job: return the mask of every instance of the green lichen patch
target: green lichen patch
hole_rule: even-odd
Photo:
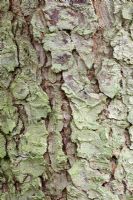
[[[38,63],[38,60],[36,52],[32,45],[29,41],[28,38],[24,37],[18,37],[17,40],[17,42],[19,50],[19,62],[21,67],[30,66],[32,66],[32,68],[36,65],[37,67]]]
[[[71,68],[67,71],[63,72],[63,75],[64,83],[62,86],[62,88],[65,92],[69,98],[74,99],[78,98],[77,99],[85,102],[89,101],[88,105],[94,104],[95,106],[98,98],[99,100],[97,93],[96,95],[87,76],[87,72],[85,66],[81,60],[79,59],[74,55],[74,64],[72,68]],[[96,101],[93,100],[96,98]],[[94,99],[93,97],[94,95]]]
[[[27,175],[31,176],[31,180],[32,178],[36,178],[43,174],[45,167],[45,162],[42,156],[42,158],[34,158],[20,157],[14,160],[13,161],[11,166],[13,173],[19,182],[22,183],[26,177]]]
[[[16,99],[21,100],[25,99],[29,93],[29,89],[28,86],[24,80],[20,78],[18,78],[12,83],[11,87],[11,90],[13,94]]]
[[[65,29],[66,30],[72,30],[78,25],[79,19],[79,14],[75,11],[68,7],[66,8],[65,9],[62,5],[62,8],[58,5],[53,2],[52,3],[47,5],[44,10],[45,16],[47,20],[50,31],[61,30]]]
[[[109,115],[107,116],[110,118],[112,118],[118,120],[126,120],[127,116],[127,110],[126,106],[119,100],[115,99],[113,100],[112,100],[108,108]]]
[[[52,68],[55,73],[57,73],[63,70],[65,70],[72,67],[73,63],[73,58],[71,54],[72,49],[73,51],[74,46],[73,42],[72,42],[70,37],[66,32],[62,31],[55,33],[46,34],[44,39],[43,42],[43,46],[46,51],[51,51],[52,59]]]
[[[122,11],[122,15],[124,19],[131,20],[132,20],[133,14],[133,3],[131,2],[127,2],[127,3],[123,5]]]
[[[46,51],[60,51],[58,50],[65,51],[69,51],[73,50],[74,46],[74,45],[71,40],[70,36],[65,32],[63,31],[61,31],[59,32],[46,34],[44,39],[43,42],[43,46]]]
[[[13,72],[18,66],[17,50],[15,45],[12,40],[7,40],[7,43],[4,42],[3,44],[4,46],[4,51],[3,49],[0,55],[0,86],[2,87],[6,87],[6,89],[9,85],[11,81],[12,77],[11,74],[12,76],[11,72]]]
[[[18,199],[21,200],[28,199],[33,200],[31,199],[36,200],[40,200],[45,199],[45,194],[40,190],[41,186],[41,183],[40,178],[35,178],[32,180],[30,180],[30,177],[27,177],[24,182],[21,186],[21,195],[20,193]]]
[[[132,125],[129,129],[130,138],[131,144],[130,145],[130,149],[133,149],[133,127]]]
[[[32,124],[28,126],[25,135],[21,138],[20,145],[20,154],[29,156],[38,158],[44,156],[42,155],[46,152],[47,146],[47,136],[48,134],[44,125],[42,122],[38,122],[37,124]]]
[[[24,15],[27,16],[33,13],[33,12],[37,6],[38,4],[38,0],[33,0],[35,1],[29,0],[22,0],[21,3],[21,8]]]
[[[130,30],[131,36],[133,40],[133,23],[131,23]]]
[[[53,72],[57,73],[61,71],[67,70],[67,69],[72,67],[74,62],[72,54],[66,51],[67,52],[63,51],[64,52],[60,51],[56,51],[52,52],[52,68]]]
[[[97,129],[99,125],[97,121],[98,115],[103,109],[103,105],[102,104],[97,106],[93,108],[89,108],[89,106],[85,105],[85,103],[79,101],[79,102],[76,106],[75,102],[74,104],[71,104],[71,106],[73,114],[73,118],[76,125],[79,130],[80,128],[80,130],[88,128],[89,129]]]
[[[78,156],[86,159],[90,162],[90,166],[94,168],[99,168],[99,170],[109,173],[110,171],[109,162],[110,164],[110,158],[112,155],[112,150],[113,152],[112,145],[112,141],[109,142],[109,134],[110,130],[109,127],[103,125],[100,127],[99,125],[99,129],[94,131],[92,130],[87,130],[85,129],[81,131],[76,128],[72,122],[72,140],[75,142],[77,142],[77,148]]]
[[[132,186],[133,179],[133,175],[132,173],[133,167],[133,161],[132,156],[133,158],[133,152],[129,149],[125,147],[122,151],[120,155],[120,156],[117,168],[116,167],[115,178],[120,181],[124,180],[127,184],[127,188],[130,192],[133,188],[133,184]]]
[[[6,40],[4,43],[3,41],[4,49],[2,51],[0,56],[1,61],[0,65],[1,69],[1,71],[4,67],[7,71],[7,73],[14,71],[14,70],[18,65],[17,50],[16,46],[12,40],[10,39]]]
[[[2,11],[7,12],[9,8],[9,0],[1,0],[0,3],[0,11],[1,11],[4,12]]]
[[[78,189],[72,185],[68,185],[67,188],[67,194],[68,200],[88,200],[88,195],[84,192]]]
[[[132,125],[133,123],[133,108],[131,108],[127,117],[128,123],[129,121]]]
[[[63,30],[71,30],[75,32],[77,32],[82,35],[83,34],[91,34],[96,31],[97,25],[97,17],[94,10],[92,3],[90,1],[88,2],[81,3],[76,1],[75,3],[73,0],[73,9],[72,9],[69,1],[61,2],[61,3],[57,1],[47,1],[46,4],[46,8],[45,6],[44,11],[48,26],[50,31]]]
[[[0,116],[1,114],[0,121],[0,126],[2,131],[7,134],[11,133],[14,128],[16,127],[18,115],[16,112],[16,108],[13,106],[12,99],[9,93],[5,91],[2,91],[1,89],[0,94]]]
[[[33,28],[33,33],[34,37],[36,40],[43,39],[43,38],[46,33],[48,28],[47,27],[46,21],[44,17],[43,18],[43,14],[41,10],[39,9],[35,12],[34,13],[32,17],[31,24]]]
[[[79,191],[77,191],[77,196],[82,194],[83,196],[83,192],[80,191],[85,191],[88,196],[87,200],[88,199],[95,199],[106,200],[109,196],[111,200],[115,199],[118,200],[119,200],[118,196],[112,193],[104,187],[101,186],[102,182],[110,180],[108,175],[104,175],[97,170],[92,170],[94,169],[89,168],[89,163],[88,163],[85,161],[81,160],[76,162],[75,163],[69,171],[71,177],[74,184],[78,189],[79,187]],[[71,198],[74,199],[76,198]],[[74,197],[74,194],[73,195]]]
[[[114,60],[110,59],[104,59],[102,63],[102,67],[100,71],[98,72],[97,77],[99,84],[99,85],[101,92],[102,92],[109,97],[112,98],[119,93],[120,89],[120,84],[121,76],[120,65],[115,62]]]
[[[68,184],[66,174],[65,172],[61,172],[60,170],[60,173],[55,173],[51,175],[47,181],[46,185],[48,193],[52,194],[50,195],[55,195],[60,196],[61,191],[62,191],[66,188]]]
[[[103,140],[101,136],[101,139],[98,135],[98,130],[97,132],[93,132],[89,135],[88,133],[89,141],[84,141],[80,140],[80,142],[78,146],[78,155],[81,157],[86,158],[92,162],[92,163],[95,162],[95,164],[98,168],[98,165],[102,167],[99,168],[107,169],[105,170],[109,171],[109,160],[112,154],[112,150],[111,147],[107,141],[107,138]],[[105,137],[104,134],[103,137]]]
[[[103,109],[106,99],[105,95],[104,95],[100,93],[98,94],[94,91],[93,86],[87,77],[87,73],[85,67],[80,60],[78,62],[76,59],[76,55],[75,58],[75,63],[72,68],[68,70],[70,71],[64,72],[63,73],[64,83],[62,86],[62,88],[66,94],[71,100],[70,106],[71,106],[73,117],[74,122],[78,129],[82,130],[83,129],[97,129],[99,125],[97,121],[98,115]]]
[[[123,92],[122,90],[123,95],[123,99],[125,99],[125,103],[127,104],[128,107],[130,104],[133,104],[132,96],[133,94],[133,81],[132,77],[133,69],[129,67],[129,65],[126,66],[122,68],[124,78],[123,83]]]
[[[50,109],[48,97],[46,93],[41,89],[42,88],[36,85],[37,84],[32,84],[31,88],[30,86],[30,91],[31,95],[27,98],[27,103],[25,103],[25,108],[30,122],[31,121],[38,120],[42,118],[46,118],[47,115],[50,111]]]
[[[79,80],[75,81],[70,78],[69,80],[66,75],[65,80],[67,81],[63,84],[62,88],[71,100],[71,107],[73,114],[73,118],[77,128],[81,130],[85,128],[92,129],[97,129],[99,125],[97,122],[98,115],[102,110],[106,99],[104,95],[100,94],[98,95],[94,93],[93,92],[89,94],[89,90],[88,88],[88,92],[85,88],[87,88],[87,83],[84,89],[82,81],[81,83],[80,81],[78,85],[78,81]]]
[[[79,54],[80,57],[85,63],[89,70],[91,68],[94,62],[94,55],[92,50],[94,43],[93,45],[93,40],[91,39],[89,35],[87,35],[84,37],[78,34],[75,33],[71,35],[72,39],[72,40],[75,46],[76,50]]]
[[[6,146],[5,148],[6,142],[5,138],[0,132],[0,158],[4,158],[6,155],[6,148],[5,150]]]
[[[118,60],[126,62],[128,64],[133,64],[133,51],[132,53],[133,49],[133,42],[131,38],[129,33],[123,29],[121,29],[117,34],[111,43],[112,46],[114,51],[113,52],[113,56]]]
[[[8,16],[4,16],[2,21],[0,21],[0,33],[1,37],[0,46],[0,86],[3,87],[8,87],[10,83],[12,75],[11,72],[13,72],[18,65],[17,48],[15,43],[14,43],[12,31],[11,21],[9,20],[9,16],[7,15]]]
[[[67,157],[63,151],[62,138],[60,133],[56,133],[52,135],[51,136],[49,139],[49,146],[48,148],[51,162],[52,166],[52,167],[55,171],[59,171],[65,169],[63,168],[67,168]]]
[[[118,199],[116,200],[120,199],[115,195],[109,191],[104,187],[101,186],[103,181],[106,181],[105,182],[109,180],[109,175],[104,175],[97,170],[93,170],[93,169],[89,167],[89,163],[87,163],[87,161],[79,159],[81,160],[76,162],[75,162],[71,169],[70,168],[69,173],[75,186],[81,190],[86,192],[87,193],[89,198],[87,199],[91,198],[89,199],[97,198],[101,200],[103,199],[106,200],[108,196],[109,197],[113,200],[114,199]]]
[[[90,174],[88,173],[90,168],[89,167],[88,163],[86,163],[88,162],[84,160],[80,160],[76,162],[75,162],[71,169],[70,168],[69,173],[75,186],[81,188],[81,190],[86,191],[89,189],[89,176]]]

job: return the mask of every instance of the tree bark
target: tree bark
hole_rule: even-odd
[[[5,0],[1,0],[0,3],[0,200],[95,200],[133,200],[133,195],[133,74],[133,2],[126,0]]]

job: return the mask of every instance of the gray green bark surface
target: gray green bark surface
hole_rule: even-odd
[[[133,200],[133,25],[132,21],[133,17],[133,2],[126,0],[5,0],[1,0],[0,3],[0,200],[95,200]]]

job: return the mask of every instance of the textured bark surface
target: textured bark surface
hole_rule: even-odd
[[[0,0],[0,200],[95,200],[133,200],[133,78],[133,2],[126,0],[5,0]]]

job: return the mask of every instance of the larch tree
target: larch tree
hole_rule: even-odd
[[[133,0],[0,0],[0,200],[122,200],[133,200],[133,78]]]

